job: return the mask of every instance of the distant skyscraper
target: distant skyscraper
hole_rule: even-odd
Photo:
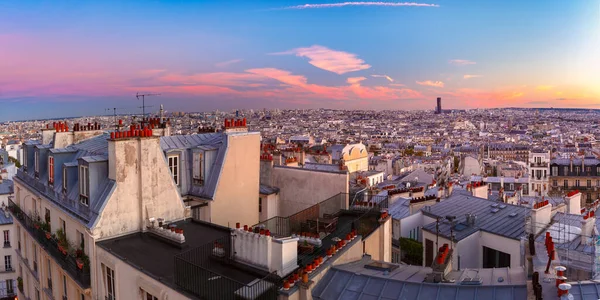
[[[437,100],[437,105],[435,113],[437,114],[441,114],[442,112],[442,110],[441,97],[438,97]]]

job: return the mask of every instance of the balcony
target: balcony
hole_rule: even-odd
[[[535,163],[530,163],[530,167],[546,167],[544,168],[548,167],[548,163],[546,162],[533,162]]]
[[[61,246],[55,236],[45,232],[41,228],[33,219],[26,214],[11,200],[9,200],[9,209],[15,218],[45,250],[55,261],[58,264],[84,289],[90,288],[90,275],[89,266],[82,263],[82,261],[77,258]]]

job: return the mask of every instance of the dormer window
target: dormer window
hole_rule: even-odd
[[[23,170],[26,171],[27,171],[28,160],[27,151],[27,147],[23,147]]]
[[[82,165],[79,168],[79,184],[80,198],[80,202],[84,205],[89,206],[89,170],[88,166]]]
[[[34,172],[35,178],[39,178],[39,151],[35,151],[34,154]]]
[[[202,186],[204,183],[204,166],[203,155],[202,151],[197,153],[193,153],[193,184],[196,185]]]
[[[67,189],[67,168],[65,167],[63,167],[62,172],[63,192],[66,193]]]
[[[48,176],[49,174],[48,181],[48,182],[51,187],[54,183],[54,160],[53,156],[49,156],[48,159]]]
[[[179,181],[180,178],[179,173],[179,156],[177,155],[171,155],[173,156],[168,156],[168,161],[169,169],[174,180],[175,184],[179,186],[180,182]]]

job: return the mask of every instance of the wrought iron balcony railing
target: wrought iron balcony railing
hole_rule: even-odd
[[[81,287],[85,289],[90,287],[90,274],[89,267],[80,268],[75,257],[68,254],[65,255],[59,248],[60,247],[56,239],[49,235],[40,228],[33,219],[20,209],[21,208],[11,200],[9,200],[9,209],[15,218],[45,250]]]

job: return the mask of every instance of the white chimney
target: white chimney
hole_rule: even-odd
[[[550,224],[551,219],[552,205],[546,200],[541,202],[535,203],[531,211],[531,233],[537,234],[543,230],[546,226]]]
[[[584,243],[585,244],[589,245],[593,244],[593,240],[592,237],[596,219],[593,211],[589,211],[584,215],[582,220],[581,223],[581,239]]]
[[[570,214],[581,214],[581,195],[583,195],[579,192],[575,192],[577,193],[570,193],[566,196],[565,197],[565,202],[567,205],[569,215]]]

